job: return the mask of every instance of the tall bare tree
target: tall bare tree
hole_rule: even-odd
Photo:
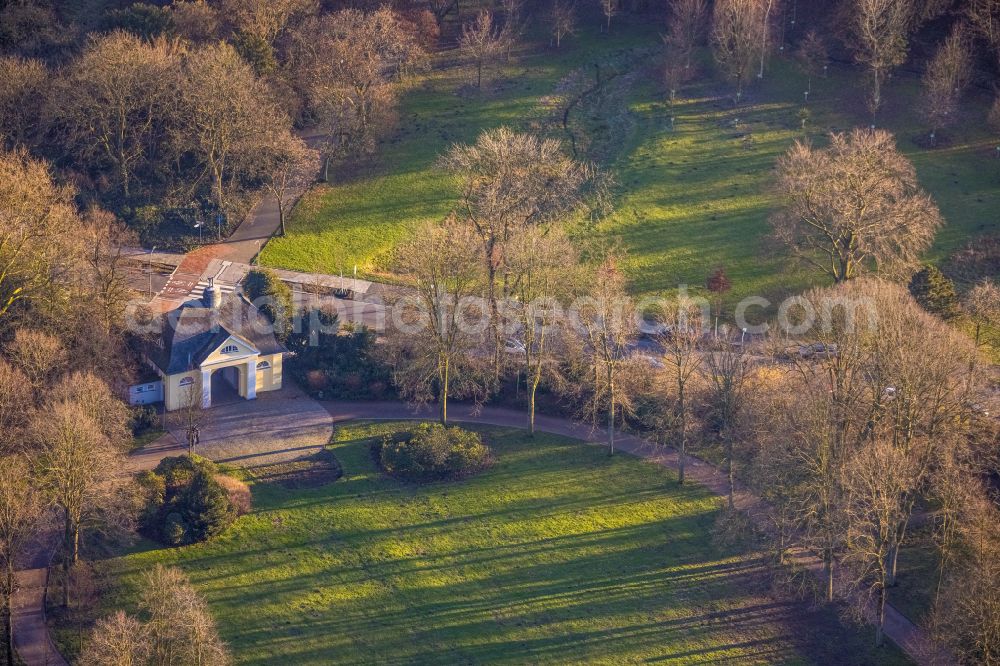
[[[257,173],[262,151],[271,146],[270,135],[276,128],[289,127],[290,121],[276,104],[268,88],[234,49],[223,43],[192,49],[184,55],[180,101],[181,119],[173,140],[177,150],[194,158],[211,184],[214,202],[220,211],[228,210],[227,182],[232,182],[237,174]]]
[[[678,0],[670,4],[667,34],[663,37],[667,48],[668,67],[677,72],[672,90],[678,84],[690,79],[691,58],[695,48],[703,36],[705,29],[705,20],[707,9],[705,0]]]
[[[274,145],[269,152],[271,159],[262,165],[265,188],[275,199],[279,215],[279,236],[286,235],[286,219],[287,209],[290,204],[289,197],[298,189],[304,189],[315,172],[314,163],[318,162],[317,153],[306,146],[305,142],[288,132],[281,131],[274,138]]]
[[[964,6],[967,18],[975,32],[988,46],[993,52],[994,58],[1000,61],[1000,0],[969,0]]]
[[[585,407],[587,416],[595,426],[604,419],[607,430],[608,455],[613,455],[615,448],[615,430],[620,415],[624,416],[633,413],[633,377],[628,376],[637,363],[630,357],[628,347],[637,334],[635,307],[627,292],[625,278],[619,267],[619,258],[610,253],[596,269],[590,281],[589,297],[578,302],[576,312],[571,314],[571,323],[582,335],[583,347],[579,355],[589,393]]]
[[[482,286],[482,265],[476,259],[477,240],[472,228],[450,217],[444,224],[428,224],[418,230],[413,240],[397,250],[397,270],[413,282],[415,299],[393,305],[393,324],[387,348],[396,366],[395,379],[403,395],[416,403],[436,399],[440,409],[440,421],[446,425],[448,418],[448,400],[453,396],[479,398],[485,393],[486,387],[476,351],[482,343],[485,326],[467,311],[481,309],[478,314],[488,321],[488,315],[478,299]]]
[[[829,58],[827,46],[822,37],[815,30],[810,30],[801,41],[796,56],[800,67],[807,77],[807,89],[811,94],[811,86],[813,78],[826,70]]]
[[[91,630],[89,639],[85,644],[79,658],[79,663],[83,666],[139,666],[149,663],[148,633],[144,623],[120,610],[110,616],[99,619]]]
[[[906,497],[918,487],[919,473],[913,461],[887,439],[875,438],[860,450],[845,466],[847,540],[844,558],[851,566],[853,585],[868,593],[860,596],[861,603],[866,606],[869,600],[874,599],[876,612],[876,647],[884,643],[885,610],[891,578],[889,562],[900,545],[897,526],[907,516]]]
[[[854,16],[851,35],[853,40],[855,59],[869,69],[871,80],[871,91],[868,100],[869,108],[874,118],[883,103],[883,86],[888,75],[906,60],[908,49],[908,42],[915,19],[912,3],[908,0],[854,0]]]
[[[28,458],[17,454],[5,454],[0,465],[0,621],[3,627],[3,635],[0,639],[6,658],[6,663],[15,664],[11,615],[11,600],[16,588],[15,574],[17,561],[40,529],[44,506],[40,491],[38,491]]]
[[[613,17],[617,15],[619,11],[619,0],[599,0],[599,4],[602,12],[605,18],[605,29],[609,34],[611,29],[611,24]]]
[[[983,331],[991,327],[1000,327],[1000,290],[992,280],[984,279],[975,285],[966,296],[964,304],[965,309],[974,322],[975,328],[975,342],[977,349],[983,344],[982,335]]]
[[[37,101],[43,99],[49,80],[49,73],[44,63],[39,60],[28,60],[13,56],[0,57],[0,77],[5,83],[0,90],[0,134],[9,147],[23,146],[40,129],[37,114]]]
[[[736,101],[740,100],[752,66],[761,55],[761,50],[764,42],[763,31],[765,24],[764,14],[767,0],[719,0],[714,4],[711,39],[714,54],[717,63],[727,75],[736,82]]]
[[[529,397],[528,422],[529,431],[534,435],[537,391],[545,375],[556,362],[560,328],[565,325],[563,303],[579,289],[573,274],[579,260],[577,251],[559,226],[550,228],[533,227],[516,234],[509,248],[508,260],[513,286],[512,295],[516,302],[512,307],[522,349],[515,349],[517,365],[525,374]]]
[[[707,352],[704,359],[704,371],[710,387],[710,406],[723,448],[728,480],[728,501],[730,510],[735,508],[735,479],[736,445],[739,440],[746,416],[747,396],[750,389],[751,371],[750,358],[744,345],[738,345],[726,339],[716,339],[714,347]]]
[[[459,39],[459,47],[463,54],[475,64],[477,88],[482,88],[483,74],[486,68],[503,53],[505,47],[502,30],[497,26],[492,13],[487,10],[483,10],[477,15],[476,19],[463,25],[461,35]]]
[[[124,453],[111,444],[85,408],[71,402],[62,402],[40,412],[31,429],[37,438],[40,454],[38,462],[41,486],[49,500],[59,510],[64,526],[64,563],[66,575],[79,559],[80,533],[86,526],[101,522],[121,506],[121,491],[127,481],[108,474],[108,470],[122,469],[124,465]],[[69,605],[69,585],[64,585],[64,604]]]
[[[965,26],[958,22],[950,34],[941,44],[933,57],[928,63],[923,78],[923,115],[931,126],[930,137],[933,145],[936,141],[938,130],[955,122],[962,92],[967,85],[971,74],[971,57]]]
[[[162,152],[164,139],[164,120],[174,102],[179,55],[177,46],[163,39],[150,43],[128,32],[114,32],[109,35],[92,38],[81,56],[72,63],[60,79],[53,100],[56,107],[53,121],[67,146],[72,147],[74,157],[87,167],[110,165],[122,193],[128,197],[135,174],[155,152]]]
[[[26,444],[23,428],[27,425],[30,411],[34,402],[34,391],[29,379],[21,370],[0,357],[0,456],[24,449]]]
[[[902,276],[909,274],[943,222],[936,205],[920,188],[912,165],[896,148],[892,135],[883,131],[855,130],[848,134],[832,133],[829,148],[819,149],[798,140],[778,162],[778,190],[785,200],[785,207],[770,218],[774,234],[800,260],[829,276],[836,282],[842,282],[868,272]]]
[[[684,485],[689,433],[691,429],[691,384],[697,380],[702,366],[703,358],[699,347],[703,337],[705,322],[702,321],[702,315],[690,303],[678,302],[674,317],[670,318],[663,345],[663,362],[676,394],[672,412],[671,425],[678,452],[678,484]]]
[[[576,29],[576,13],[572,4],[563,0],[555,0],[550,11],[550,22],[551,32],[555,42],[555,46],[559,48],[563,39],[567,36],[574,34]]]
[[[567,156],[558,142],[520,133],[502,127],[481,133],[474,145],[455,145],[441,160],[442,166],[462,179],[462,199],[457,214],[473,228],[480,244],[478,254],[485,270],[486,296],[490,309],[494,348],[494,369],[499,373],[503,342],[500,330],[500,304],[510,298],[512,288],[506,254],[508,245],[518,232],[532,225],[555,220],[583,207],[600,183],[592,168]]]
[[[185,574],[180,569],[158,566],[146,572],[143,579],[140,606],[148,616],[145,629],[149,639],[148,647],[154,664],[182,664],[227,666],[233,662],[227,648],[219,636],[217,628],[204,600],[200,597]]]
[[[0,152],[0,323],[16,304],[28,301],[44,302],[59,298],[64,292],[66,272],[79,256],[79,247],[73,242],[75,230],[79,222],[72,200],[74,192],[53,182],[48,164],[34,159],[21,149],[11,152]]]

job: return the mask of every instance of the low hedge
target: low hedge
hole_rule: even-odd
[[[385,437],[377,446],[377,460],[383,470],[393,477],[408,481],[424,482],[462,478],[486,469],[492,462],[490,451],[478,433],[457,427],[446,427],[439,424],[424,423],[416,426],[412,430]]]

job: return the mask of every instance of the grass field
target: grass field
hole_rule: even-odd
[[[713,79],[707,53],[698,79],[682,89],[672,110],[656,80],[655,57],[639,57],[632,73],[605,88],[604,98],[581,110],[577,123],[596,134],[608,134],[595,158],[617,176],[617,213],[584,234],[622,242],[628,252],[633,291],[640,294],[666,293],[685,283],[700,290],[708,272],[723,265],[733,281],[731,301],[752,293],[776,298],[823,279],[792,268],[782,250],[767,246],[767,217],[775,202],[769,190],[774,161],[802,131],[799,117],[806,81],[788,59],[774,58],[767,74],[738,110],[732,106],[730,85]],[[585,32],[556,52],[535,42],[503,69],[498,85],[479,95],[467,92],[468,69],[455,65],[441,67],[412,85],[401,101],[399,129],[384,147],[372,172],[350,181],[316,187],[293,212],[289,236],[266,246],[263,263],[302,270],[350,272],[356,264],[362,274],[379,275],[390,269],[391,250],[419,221],[443,218],[455,204],[456,188],[433,164],[452,142],[471,142],[480,130],[506,123],[521,129],[546,129],[545,98],[575,69],[592,78],[593,63],[621,60],[623,50],[654,49],[658,34],[650,25],[619,25],[612,37]],[[918,76],[900,71],[888,89],[888,104],[878,123],[895,132],[901,149],[913,159],[924,187],[935,197],[948,221],[928,259],[939,260],[979,234],[996,230],[1000,205],[1000,161],[994,158],[994,143],[984,127],[987,102],[983,93],[971,93],[962,120],[937,150],[921,149],[914,140],[925,132],[917,112]],[[813,81],[806,133],[820,141],[827,131],[871,123],[863,103],[863,77],[855,67],[833,66],[828,77]]]
[[[204,594],[239,664],[649,663],[708,664],[906,663],[896,649],[872,650],[870,630],[844,629],[832,612],[780,601],[763,594],[757,556],[720,550],[709,536],[720,507],[719,499],[696,487],[677,488],[672,473],[622,454],[609,460],[603,449],[548,435],[529,440],[518,430],[484,429],[498,462],[489,472],[459,483],[410,486],[384,477],[375,469],[368,450],[369,439],[404,426],[389,424],[350,424],[339,429],[331,448],[344,465],[344,477],[336,483],[302,491],[264,482],[252,485],[256,509],[214,542],[185,548],[142,551],[105,563],[104,568],[121,574],[124,587],[105,604],[128,606],[138,574],[158,562],[182,567]]]

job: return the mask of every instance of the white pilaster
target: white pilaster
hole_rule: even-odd
[[[201,374],[202,404],[202,409],[207,409],[211,407],[211,399],[212,395],[211,378],[212,373],[211,369],[202,369]]]
[[[257,361],[256,357],[252,357],[247,361],[246,372],[246,394],[245,398],[248,400],[254,400],[256,397],[256,365]]]

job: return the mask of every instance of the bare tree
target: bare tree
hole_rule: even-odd
[[[933,145],[936,141],[938,130],[955,122],[961,95],[968,83],[971,72],[971,57],[965,27],[958,22],[928,63],[923,79],[924,94],[922,107],[923,115],[931,126],[930,138]]]
[[[150,43],[131,33],[115,32],[109,35],[92,38],[82,55],[71,64],[60,80],[53,98],[56,107],[53,120],[66,146],[72,147],[74,158],[91,167],[110,166],[124,195],[128,197],[135,174],[154,153],[162,152],[164,139],[164,119],[175,100],[174,84],[179,63],[177,46],[164,40]]]
[[[511,306],[516,314],[522,349],[514,350],[518,358],[518,365],[525,374],[529,397],[528,430],[534,435],[537,391],[545,375],[556,362],[560,327],[564,325],[564,314],[560,300],[572,295],[577,287],[574,271],[579,260],[578,253],[559,226],[548,229],[533,227],[516,234],[509,249],[508,260],[513,285],[512,294],[517,303]]]
[[[778,191],[786,200],[786,206],[770,219],[774,234],[798,259],[830,276],[836,282],[842,282],[868,272],[896,275],[908,274],[923,251],[929,248],[936,231],[943,223],[936,205],[919,187],[913,166],[896,148],[892,135],[883,131],[855,130],[848,134],[832,133],[828,149],[815,149],[808,143],[797,141],[778,162]]]
[[[218,634],[217,628],[206,604],[180,569],[157,566],[144,574],[140,605],[149,618],[145,628],[149,639],[148,647],[154,664],[210,664],[214,666],[226,666],[232,663],[232,659]]]
[[[315,12],[318,8],[316,0],[221,0],[221,13],[239,30],[254,35],[269,44],[274,44],[278,37],[290,22],[299,16]]]
[[[504,43],[502,31],[497,27],[492,12],[484,10],[477,15],[476,19],[463,25],[461,35],[459,39],[459,47],[465,56],[475,63],[477,76],[477,87],[482,89],[483,72],[504,50]]]
[[[500,329],[500,304],[510,298],[512,286],[506,259],[507,245],[516,234],[528,226],[562,218],[583,207],[599,182],[592,168],[565,155],[558,141],[540,139],[532,135],[517,133],[505,127],[481,133],[474,145],[455,145],[441,160],[442,167],[462,178],[462,199],[458,213],[473,229],[481,244],[478,254],[485,270],[486,296],[490,308],[495,372],[499,375],[503,341]]]
[[[316,152],[308,148],[305,142],[289,133],[281,132],[275,139],[276,144],[270,152],[271,160],[263,166],[264,171],[263,178],[266,190],[276,199],[279,216],[279,235],[283,237],[286,233],[286,210],[289,204],[288,198],[298,189],[307,187],[310,178],[315,172]]]
[[[919,486],[919,471],[913,461],[889,440],[878,437],[865,446],[845,465],[847,541],[844,558],[853,573],[851,584],[869,593],[860,596],[861,602],[866,608],[869,600],[874,599],[876,612],[876,646],[882,646],[884,639],[885,609],[891,577],[889,564],[893,554],[900,547],[898,524],[907,518],[906,498]]]
[[[10,147],[24,146],[39,128],[37,113],[37,100],[42,99],[49,81],[49,73],[44,63],[38,60],[27,60],[13,56],[0,57],[0,77],[5,83],[0,90],[0,134]]]
[[[332,158],[368,153],[375,149],[378,137],[390,124],[397,97],[394,81],[423,57],[423,50],[394,12],[384,8],[368,13],[353,9],[343,10],[307,21],[291,34],[290,58],[297,84],[306,100],[307,111],[316,115],[326,134],[324,154],[325,177]]]
[[[869,69],[871,77],[871,92],[868,100],[869,108],[874,118],[883,102],[882,91],[886,77],[906,59],[910,32],[914,22],[913,5],[909,0],[855,0],[852,30],[855,59]]]
[[[554,39],[556,47],[559,48],[564,37],[575,34],[576,26],[576,14],[575,9],[572,4],[563,0],[554,0],[550,14],[551,32]]]
[[[51,403],[68,402],[80,407],[98,428],[103,436],[114,449],[122,451],[127,450],[133,439],[129,425],[131,418],[127,405],[114,395],[106,383],[90,370],[68,373],[52,386],[47,396]]]
[[[114,215],[93,207],[84,217],[81,230],[84,242],[89,286],[95,300],[102,330],[107,335],[121,331],[124,324],[124,316],[132,291],[130,286],[125,253],[127,248],[138,246],[138,236]]]
[[[121,505],[121,490],[128,481],[108,474],[108,470],[122,469],[124,465],[124,453],[112,445],[104,435],[101,428],[82,406],[68,402],[62,402],[40,412],[32,427],[40,448],[39,465],[41,486],[50,501],[62,514],[65,536],[64,553],[65,574],[79,561],[80,533],[85,526],[102,521]],[[64,604],[69,605],[69,586],[65,585]]]
[[[196,455],[200,441],[201,428],[204,423],[205,415],[202,390],[195,385],[191,385],[182,392],[181,399],[181,404],[174,417],[175,422],[184,432],[188,455]]]
[[[726,74],[736,82],[736,102],[742,98],[743,90],[753,63],[760,57],[764,39],[762,31],[764,27],[765,0],[720,0],[714,4],[712,28],[712,46],[716,61]]]
[[[618,14],[619,10],[619,0],[599,0],[601,10],[606,20],[605,25],[605,30],[610,33],[612,18]]]
[[[1000,289],[990,279],[984,279],[972,288],[966,296],[964,306],[975,325],[975,343],[978,350],[982,343],[982,333],[984,329],[1000,326]]]
[[[214,202],[220,211],[228,210],[226,182],[232,182],[234,174],[257,173],[261,152],[271,146],[270,137],[275,128],[288,128],[291,122],[278,107],[264,82],[257,78],[252,69],[234,49],[223,42],[191,50],[185,54],[180,98],[181,120],[173,138],[178,150],[190,155],[199,163],[204,175],[210,179]]]
[[[28,459],[20,455],[11,454],[3,456],[3,463],[0,467],[0,620],[3,626],[2,644],[8,664],[15,664],[11,615],[11,599],[16,590],[15,573],[17,561],[40,528],[44,507],[41,495],[37,488]]]
[[[634,304],[627,293],[625,279],[618,265],[620,259],[611,253],[597,268],[590,281],[589,298],[579,301],[577,311],[571,314],[571,322],[582,334],[583,348],[579,356],[585,371],[583,379],[588,383],[589,394],[585,407],[589,420],[596,426],[602,419],[606,422],[608,454],[613,456],[615,443],[615,430],[619,414],[624,416],[633,413],[633,377],[628,376],[636,364],[628,354],[628,344],[637,336]]]
[[[672,429],[678,452],[678,484],[684,485],[689,432],[691,428],[690,420],[690,385],[698,378],[703,359],[699,346],[703,337],[705,323],[702,320],[704,313],[697,312],[690,303],[680,302],[677,307],[675,317],[670,320],[663,344],[664,351],[663,360],[669,379],[673,384],[676,394],[672,415]]]
[[[981,489],[974,489],[966,499],[962,510],[958,530],[961,547],[957,549],[958,559],[947,577],[940,596],[933,609],[930,624],[934,636],[950,648],[962,663],[992,665],[1000,664],[1000,588],[996,585],[1000,572],[1000,514],[994,503]]]
[[[666,72],[667,83],[672,93],[671,100],[677,87],[691,78],[691,58],[695,48],[703,36],[705,30],[706,4],[705,0],[678,0],[671,3],[667,34],[663,37],[666,48]]]
[[[29,379],[20,369],[0,357],[0,455],[5,455],[25,448],[23,429],[28,421],[29,414],[34,402],[34,391]]]
[[[176,33],[194,43],[203,43],[209,41],[217,36],[219,32],[220,17],[217,8],[204,0],[176,0],[169,5],[171,17]]]
[[[73,193],[70,189],[58,186],[52,178],[47,164],[32,158],[23,150],[8,153],[0,152],[0,323],[16,304],[26,301],[46,302],[61,297],[66,271],[78,257],[78,248],[72,241],[79,221],[72,201]]]
[[[749,390],[751,370],[750,362],[745,346],[735,344],[727,340],[717,340],[715,346],[705,356],[705,371],[710,389],[710,406],[723,448],[729,486],[728,493],[729,509],[735,509],[735,467],[736,447],[746,415],[747,395]]]
[[[993,51],[994,57],[1000,61],[1000,0],[969,0],[964,6],[967,17],[972,27],[978,35]]]
[[[772,15],[775,5],[781,0],[762,0],[762,24],[759,35],[761,42],[759,48],[760,63],[757,78],[762,79],[764,75],[766,60],[769,50],[768,40],[770,35],[772,19]]]
[[[811,85],[813,78],[824,72],[828,64],[829,58],[827,46],[822,37],[814,30],[810,30],[801,41],[796,56],[800,67],[807,77],[807,89],[811,94]]]
[[[141,666],[148,663],[149,657],[148,634],[147,629],[141,621],[119,610],[112,615],[97,621],[94,626],[79,658],[79,663],[83,666]]]
[[[13,339],[6,349],[7,354],[14,366],[19,369],[28,380],[28,387],[39,397],[44,388],[69,366],[69,353],[60,339],[41,330],[20,328],[15,330]]]
[[[485,330],[468,311],[477,309],[482,280],[481,263],[476,260],[476,236],[471,228],[450,217],[443,225],[427,224],[416,233],[413,240],[397,250],[397,269],[414,283],[414,299],[393,305],[394,326],[386,349],[396,362],[395,379],[403,395],[416,403],[436,399],[439,405],[441,423],[447,424],[449,398],[454,395],[479,399],[485,392],[485,384],[475,352],[482,341],[480,334]]]

